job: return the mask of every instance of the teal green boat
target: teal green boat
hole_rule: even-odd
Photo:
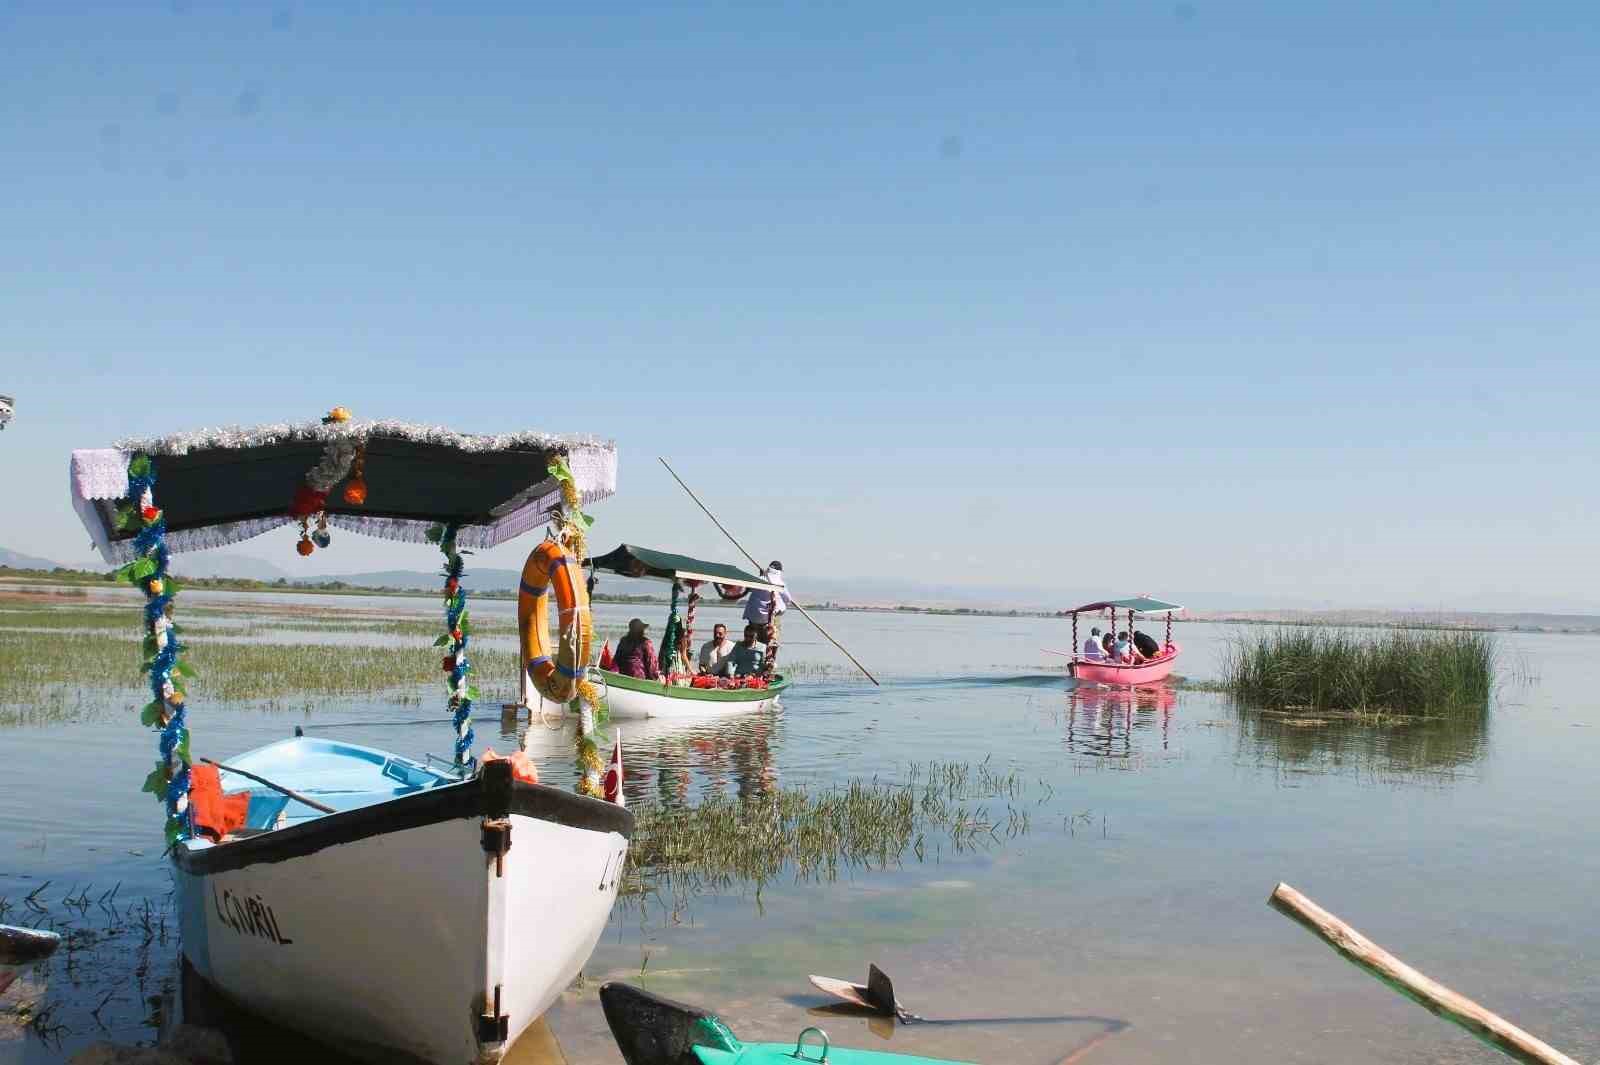
[[[721,1020],[707,1011],[657,996],[631,985],[609,982],[601,987],[600,996],[606,1019],[627,1065],[793,1065],[797,1062],[825,1062],[831,1065],[975,1065],[913,1055],[831,1046],[825,1033],[815,1026],[804,1029],[792,1043],[746,1043],[738,1039]]]

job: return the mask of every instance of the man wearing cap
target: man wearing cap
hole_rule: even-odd
[[[768,644],[777,639],[783,611],[793,602],[786,589],[781,562],[774,560],[761,575],[763,580],[776,586],[780,590],[776,593],[761,589],[752,589],[742,616],[747,623],[756,627],[758,639]]]
[[[614,658],[616,672],[630,677],[655,680],[661,678],[655,652],[645,633],[647,626],[645,622],[637,617],[629,621],[627,634],[619,640]]]

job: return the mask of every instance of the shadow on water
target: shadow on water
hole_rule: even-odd
[[[1446,716],[1367,716],[1278,712],[1234,704],[1238,727],[1238,759],[1247,764],[1273,769],[1282,774],[1352,774],[1378,778],[1445,782],[1478,765],[1487,750],[1489,715],[1487,704],[1479,711]]]
[[[1449,781],[1479,764],[1487,751],[1490,707],[1448,716],[1371,715],[1286,712],[1253,708],[1216,695],[1233,721],[1197,720],[1191,724],[1236,726],[1236,760],[1282,774],[1347,774],[1385,780],[1433,783]],[[1175,753],[1180,746],[1177,736],[1183,717],[1180,697],[1189,709],[1196,698],[1166,685],[1131,688],[1076,684],[1068,689],[1059,718],[1065,749],[1095,763],[1122,769],[1143,769],[1146,759]]]
[[[347,1056],[326,1045],[306,1038],[238,1007],[196,974],[186,962],[180,961],[179,998],[182,1020],[224,1032],[232,1052],[235,1065],[279,1065],[291,1061],[317,1062],[321,1065],[357,1065],[362,1059]],[[566,1065],[568,1060],[545,1020],[541,1018],[518,1037],[502,1061],[507,1065]],[[409,1060],[401,1055],[389,1059],[398,1062]]]

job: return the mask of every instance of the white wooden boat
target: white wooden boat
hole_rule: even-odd
[[[788,678],[776,673],[764,688],[697,688],[626,676],[611,671],[595,669],[591,673],[601,680],[609,713],[616,718],[698,718],[765,711],[778,705],[779,696],[789,685]]]
[[[165,800],[184,958],[197,975],[238,1007],[371,1061],[458,1065],[498,1061],[581,970],[604,928],[622,876],[633,819],[621,805],[519,780],[509,760],[480,764],[473,756],[468,616],[458,547],[488,547],[552,520],[569,537],[580,507],[615,490],[615,448],[601,441],[526,433],[472,438],[435,427],[351,420],[337,411],[322,423],[204,431],[72,455],[73,502],[107,561],[132,564],[122,575],[145,592],[145,665],[155,695],[144,716],[161,734],[158,769],[145,784]],[[332,542],[329,528],[440,544],[446,555],[444,660],[456,755],[435,767],[366,747],[301,736],[230,758],[218,774],[190,760],[182,643],[171,620],[174,583],[167,569],[171,553],[235,542],[296,520],[302,523],[301,555]]]
[[[253,794],[248,827],[227,843],[186,840],[173,853],[184,955],[198,974],[240,1007],[365,1058],[435,1063],[495,1061],[576,977],[603,931],[620,882],[632,822],[627,810],[615,804],[513,779],[509,761],[491,762],[469,778],[357,745],[300,736],[230,759],[229,766],[278,781],[294,781],[296,793],[336,808],[324,814],[280,793]],[[250,780],[225,771],[224,792],[250,787]]]
[[[783,674],[774,671],[770,662],[776,646],[768,644],[761,673],[755,678],[712,678],[698,673],[698,661],[691,661],[692,674],[673,674],[670,669],[668,649],[680,631],[686,634],[692,659],[697,659],[699,649],[694,639],[696,611],[702,586],[713,588],[720,599],[733,603],[753,590],[784,595],[784,587],[730,565],[623,543],[607,554],[589,560],[592,568],[638,579],[652,579],[671,583],[672,595],[668,618],[659,647],[662,675],[658,680],[628,676],[606,668],[591,669],[590,674],[600,683],[611,718],[696,718],[763,711],[774,707],[790,682]],[[736,644],[746,625],[742,617],[717,618],[729,626],[729,634]],[[687,611],[680,621],[678,610],[679,596],[688,588]]]

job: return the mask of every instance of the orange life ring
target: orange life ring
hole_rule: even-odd
[[[578,561],[556,540],[545,540],[529,554],[522,571],[518,599],[518,625],[522,664],[539,694],[552,702],[567,703],[575,696],[577,685],[588,665],[594,625],[587,590]],[[557,646],[551,647],[547,627],[548,601],[553,590],[558,610]]]

